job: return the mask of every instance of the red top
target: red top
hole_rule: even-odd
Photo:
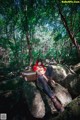
[[[38,69],[38,61],[36,61],[36,63],[33,67],[33,71],[37,71]],[[42,66],[44,70],[45,72],[46,70],[46,69],[43,64],[39,65]]]

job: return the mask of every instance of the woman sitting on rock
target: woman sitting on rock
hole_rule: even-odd
[[[45,68],[42,62],[42,60],[37,60],[36,64],[33,66],[33,72],[34,70],[37,74],[38,81],[39,81],[42,86],[44,91],[51,99],[54,104],[55,108],[59,111],[63,112],[64,111],[64,107],[62,105],[56,97],[54,93],[51,89],[49,85],[50,84],[48,84],[51,79],[52,75],[52,67],[50,66],[47,67],[47,69]],[[55,85],[55,81],[53,79],[53,81]]]

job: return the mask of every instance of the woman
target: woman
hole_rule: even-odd
[[[50,67],[47,67],[47,69],[45,68],[42,62],[42,60],[37,60],[36,64],[33,66],[33,72],[34,70],[37,74],[38,80],[41,84],[45,93],[49,96],[54,104],[55,108],[59,111],[63,112],[64,111],[64,107],[62,105],[56,97],[55,95],[48,84],[48,83],[51,79],[52,73],[52,67],[48,66]],[[55,80],[54,83],[55,85]]]

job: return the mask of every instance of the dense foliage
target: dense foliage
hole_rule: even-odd
[[[80,18],[80,8],[79,4],[63,4],[62,5],[61,0],[34,0],[0,0],[0,50],[0,61],[1,65],[11,66],[19,68],[34,63],[37,58],[41,58],[45,59],[47,58],[51,59],[53,56],[59,63],[74,64],[78,62],[79,62],[80,54],[79,47],[80,49],[80,22],[79,24]]]

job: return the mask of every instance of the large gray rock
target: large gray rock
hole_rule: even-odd
[[[67,89],[64,88],[64,87],[57,83],[54,84],[53,80],[52,82],[51,80],[51,85],[53,88],[53,90],[56,96],[62,104],[64,107],[72,101],[72,98]]]
[[[35,118],[43,118],[45,115],[45,105],[42,98],[40,93],[39,90],[38,91],[34,82],[25,82],[25,80],[23,85],[24,91],[24,95],[25,95],[28,106],[31,113]]]
[[[77,71],[75,70],[79,70],[79,67],[80,63],[76,65],[75,64],[74,69],[75,71],[74,71],[70,68],[69,70],[69,67],[64,66],[64,67],[60,65],[52,65],[53,71],[52,78],[63,86],[68,89],[68,90],[72,96],[73,98],[78,96],[80,93],[80,88],[79,90],[80,86],[80,76],[74,72]]]
[[[65,77],[66,79],[67,74],[66,69],[60,65],[51,65],[53,69],[53,76],[52,74],[53,79],[57,81],[57,82],[62,81]]]
[[[76,74],[68,74],[66,78],[63,80],[61,84],[66,88],[67,88],[73,97],[78,97],[76,96],[80,95],[80,76],[79,76]]]

